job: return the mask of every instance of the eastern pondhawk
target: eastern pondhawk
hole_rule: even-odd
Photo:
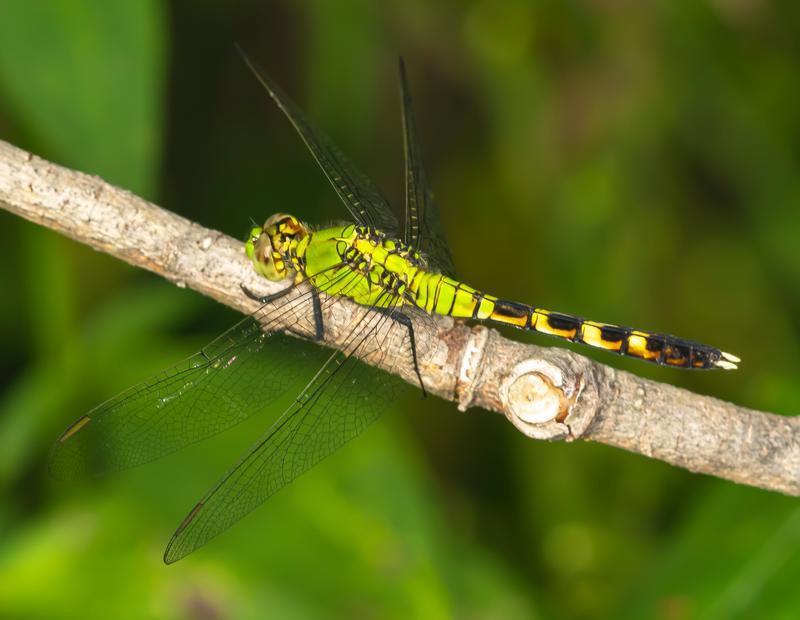
[[[404,66],[400,60],[400,82],[406,173],[406,212],[403,232],[389,205],[372,182],[356,169],[330,140],[314,129],[297,106],[242,53],[248,66],[296,129],[356,223],[314,229],[291,215],[277,214],[252,230],[244,248],[258,273],[271,281],[290,280],[293,285],[265,298],[243,288],[244,293],[262,302],[261,308],[186,361],[112,398],[71,424],[58,439],[51,458],[51,471],[62,477],[118,470],[142,464],[221,432],[268,407],[295,384],[310,360],[322,365],[274,425],[186,516],[167,546],[163,559],[168,563],[180,559],[229,527],[280,489],[361,432],[382,411],[395,391],[391,374],[375,370],[358,360],[393,351],[392,359],[405,360],[407,375],[416,377],[424,392],[414,332],[432,326],[432,314],[481,320],[544,333],[664,365],[697,369],[736,369],[736,357],[709,346],[671,336],[590,321],[500,299],[477,290],[455,279],[452,258],[444,238],[422,167]],[[326,332],[322,316],[342,296],[367,308],[338,340],[342,350],[333,350],[285,335],[290,331],[321,342]]]

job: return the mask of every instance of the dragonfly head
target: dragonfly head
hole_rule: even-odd
[[[249,237],[245,244],[245,249],[257,272],[270,280],[275,281],[283,280],[293,272],[292,263],[288,256],[291,249],[302,239],[308,235],[308,231],[305,225],[293,216],[279,213],[273,215],[267,219],[263,227],[255,227],[251,229]]]

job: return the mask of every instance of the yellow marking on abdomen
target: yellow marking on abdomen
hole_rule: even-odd
[[[622,340],[607,340],[603,338],[602,329],[606,325],[590,321],[584,321],[581,341],[587,345],[611,351],[619,352],[622,345]]]
[[[632,356],[651,361],[656,361],[660,357],[663,345],[657,349],[652,349],[647,345],[655,340],[653,340],[656,335],[634,330],[627,338],[627,353]]]
[[[581,320],[565,315],[556,315],[548,311],[540,309],[535,309],[536,321],[534,329],[538,332],[559,337],[570,340],[574,340],[581,325]]]
[[[531,322],[531,317],[533,309],[523,304],[519,304],[502,300],[491,298],[489,301],[493,304],[493,308],[488,318],[489,320],[513,326],[520,329],[527,329]]]

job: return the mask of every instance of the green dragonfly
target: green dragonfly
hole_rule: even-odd
[[[543,333],[659,364],[692,369],[735,369],[738,358],[712,347],[676,337],[591,321],[493,297],[455,279],[451,253],[445,242],[422,165],[404,65],[399,66],[406,176],[405,223],[403,231],[382,193],[323,134],[315,130],[298,107],[242,53],[251,70],[296,129],[356,223],[314,229],[291,215],[275,214],[252,230],[244,248],[258,274],[272,281],[289,281],[289,287],[264,298],[243,287],[243,293],[261,302],[260,309],[188,359],[96,407],[64,430],[52,450],[51,469],[60,478],[121,470],[148,462],[228,429],[273,404],[294,387],[300,392],[277,421],[189,512],[168,543],[163,559],[170,564],[217,536],[301,474],[359,434],[392,401],[397,384],[393,374],[372,368],[359,360],[393,351],[392,373],[415,377],[424,392],[415,334],[434,327],[433,315],[485,321]],[[366,308],[333,350],[316,344],[326,337],[325,313],[344,297]],[[307,367],[320,368],[298,384]]]

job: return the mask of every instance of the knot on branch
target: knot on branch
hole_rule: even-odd
[[[572,373],[572,369],[566,370],[549,361],[538,358],[527,358],[516,364],[502,382],[499,388],[499,394],[506,417],[515,427],[528,437],[547,440],[574,439],[579,435],[573,425],[576,415],[575,406],[586,385],[583,372]],[[585,418],[586,407],[581,407],[580,418]],[[579,424],[580,432],[587,424]]]

